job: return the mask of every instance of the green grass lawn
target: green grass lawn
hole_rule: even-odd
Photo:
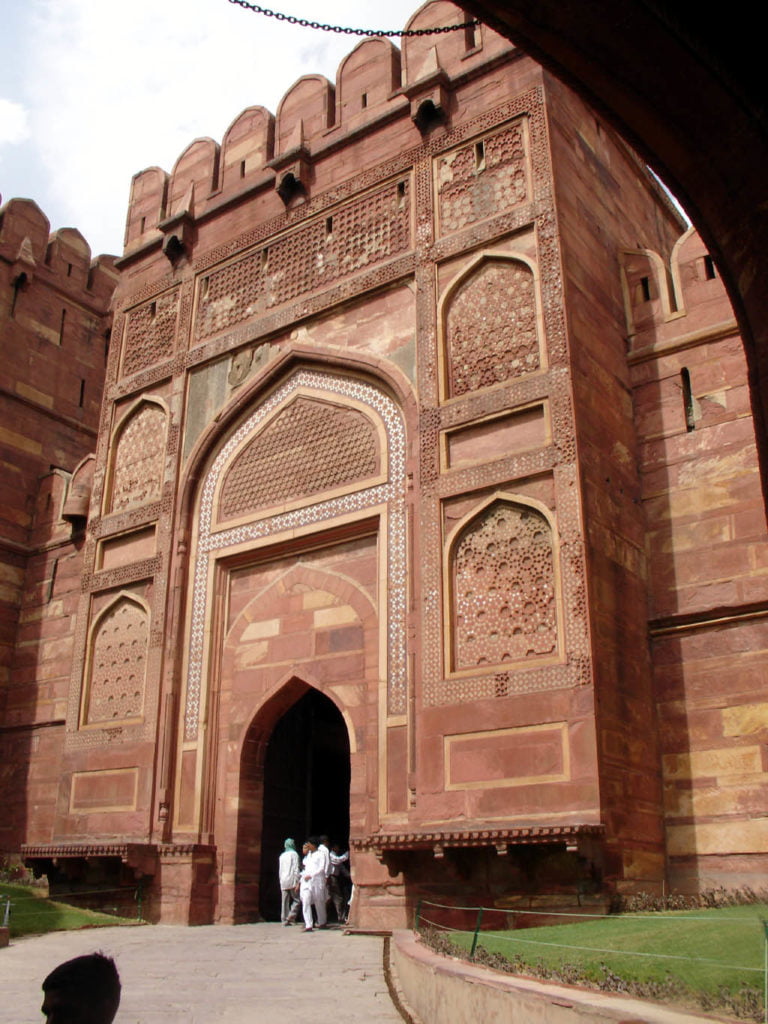
[[[762,990],[764,979],[765,932],[761,921],[768,918],[768,904],[685,911],[608,916],[589,922],[498,932],[481,932],[478,943],[489,952],[502,954],[511,960],[518,956],[531,965],[557,966],[566,963],[577,966],[592,980],[598,981],[606,975],[601,964],[623,979],[644,982],[663,982],[671,975],[692,991],[716,992],[723,988],[734,991],[745,985]],[[471,947],[472,933],[457,933],[450,937],[465,950]]]
[[[0,924],[5,914],[5,896],[9,896],[11,901],[11,910],[9,922],[11,937],[90,927],[98,927],[133,924],[138,924],[135,920],[108,914],[73,907],[66,904],[52,901],[41,894],[40,890],[20,885],[0,884]]]

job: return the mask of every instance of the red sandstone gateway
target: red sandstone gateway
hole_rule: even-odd
[[[2,848],[47,873],[54,892],[76,882],[134,893],[139,879],[150,918],[180,922],[243,921],[280,913],[275,868],[285,837],[321,832],[352,847],[354,926],[402,926],[419,896],[505,905],[519,894],[755,884],[765,870],[765,781],[761,750],[766,539],[743,352],[714,264],[635,155],[568,90],[485,26],[447,35],[365,40],[340,64],[335,90],[322,76],[304,76],[283,97],[275,117],[259,106],[242,112],[219,144],[196,139],[168,174],[153,167],[134,177],[123,257],[96,261],[75,231],[55,233],[32,202],[11,200],[0,223],[4,356],[13,383],[5,389],[3,541],[5,672],[2,756],[15,772],[5,802]],[[436,0],[413,15],[412,29],[463,21],[454,5]],[[119,271],[105,380],[101,375],[115,272]]]

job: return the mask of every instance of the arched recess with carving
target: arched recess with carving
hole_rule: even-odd
[[[337,654],[356,658],[353,632],[362,627],[366,654],[353,685],[364,682],[372,691],[365,700],[388,716],[404,716],[407,709],[405,629],[406,604],[405,419],[400,403],[382,382],[336,366],[311,366],[293,359],[284,361],[279,374],[270,369],[251,389],[248,402],[238,405],[239,417],[230,420],[217,440],[201,439],[209,454],[199,470],[193,457],[188,479],[195,484],[190,549],[190,575],[182,699],[183,713],[175,824],[178,833],[213,831],[216,801],[222,794],[222,746],[209,718],[223,700],[222,683],[230,668],[222,661],[236,616],[261,587],[261,573],[271,578],[300,563],[307,572],[320,565],[355,587],[363,584],[377,611],[376,623],[362,626],[344,617],[351,613],[333,606],[304,609],[334,628],[325,651],[317,649],[310,660],[322,688],[328,684],[328,666]],[[332,447],[338,457],[365,470],[334,476],[318,490],[309,480],[306,494],[278,494],[271,506],[244,497],[264,469],[264,460],[242,461],[253,442],[266,442],[274,475],[285,475],[286,454],[294,442],[272,446],[282,415],[302,407],[352,425],[352,456],[341,442]],[[243,699],[252,710],[274,683],[277,671],[284,672],[297,661],[297,647],[289,641],[281,668],[272,653],[268,672],[258,677],[263,665],[255,663],[247,671],[248,686],[259,677],[258,691]],[[234,508],[220,512],[231,474],[244,470]],[[364,448],[374,439],[378,447],[373,463],[355,449],[355,430]],[[304,581],[311,591],[310,606],[324,588]],[[368,729],[386,728],[376,714],[369,718]],[[297,611],[305,597],[292,595]],[[309,637],[315,643],[322,630],[317,629]],[[368,652],[376,651],[375,669]],[[304,440],[312,448],[312,436]]]
[[[160,500],[164,476],[168,414],[165,404],[155,397],[146,396],[137,400],[124,415],[114,430],[110,448],[109,468],[105,493],[105,514],[121,511]]]
[[[86,665],[81,701],[80,727],[112,725],[143,718],[144,710],[150,616],[149,607],[143,599],[128,591],[121,591],[95,618],[89,630]]]
[[[468,515],[457,528],[447,550],[445,571],[447,603],[446,612],[446,664],[451,672],[480,672],[525,665],[562,658],[563,626],[558,546],[550,512],[538,501],[498,492]]]
[[[440,300],[439,310],[442,395],[444,399],[461,397],[472,392],[502,384],[545,368],[546,359],[536,266],[521,254],[504,254],[488,251],[480,254],[449,284]]]

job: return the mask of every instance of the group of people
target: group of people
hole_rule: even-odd
[[[327,905],[332,901],[339,923],[346,923],[352,887],[349,869],[349,852],[342,852],[337,843],[329,847],[327,836],[311,836],[304,842],[302,849],[303,858],[300,862],[293,838],[285,839],[284,851],[279,858],[279,881],[282,899],[281,910],[281,920],[284,925],[296,923],[300,907],[306,932],[311,932],[316,927],[322,929],[327,927]]]

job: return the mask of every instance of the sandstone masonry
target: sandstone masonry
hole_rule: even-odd
[[[9,795],[2,845],[48,874],[55,888],[143,889],[152,918],[177,922],[243,921],[274,913],[274,866],[284,835],[320,831],[352,844],[356,926],[402,926],[421,895],[500,904],[526,894],[758,884],[766,869],[765,798],[766,532],[742,346],[714,263],[637,157],[575,95],[486,26],[445,35],[362,41],[340,65],[335,86],[318,75],[299,79],[273,114],[255,106],[238,115],[221,142],[194,140],[169,174],[152,167],[134,176],[123,257],[90,263],[85,242],[69,230],[52,236],[35,205],[16,199],[3,208],[0,227],[3,351],[14,354],[2,400],[23,408],[28,426],[0,431],[3,460],[18,477],[4,511],[5,659],[0,737]],[[446,0],[432,0],[413,15],[409,28],[458,23],[465,15]],[[65,354],[65,372],[26,361],[40,349]],[[107,310],[118,271],[109,356],[102,382]]]

